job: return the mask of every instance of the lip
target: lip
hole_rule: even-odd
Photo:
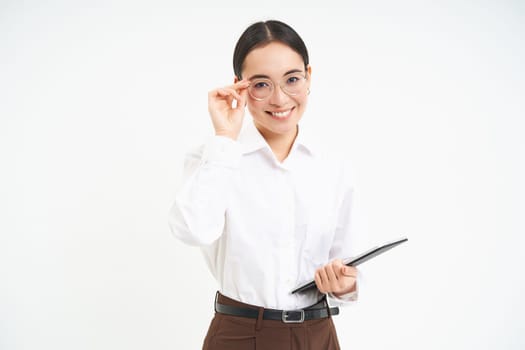
[[[266,111],[266,112],[272,119],[280,121],[288,120],[292,114],[295,109],[295,107],[293,107],[291,108],[271,111]],[[284,117],[278,117],[273,115],[272,112],[274,113],[278,113],[285,112],[287,111],[290,111],[288,115]]]

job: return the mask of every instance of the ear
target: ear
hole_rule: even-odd
[[[238,82],[239,82],[239,80],[237,76],[235,74],[234,79],[234,84]]]
[[[306,70],[306,76],[308,89],[310,87],[311,83],[311,75],[312,69],[310,65],[307,65]]]

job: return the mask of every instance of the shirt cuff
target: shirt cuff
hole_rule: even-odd
[[[335,294],[329,293],[328,294],[329,297],[338,301],[345,302],[350,302],[357,301],[358,296],[358,292],[356,289],[355,291],[345,294],[338,296],[333,295]]]
[[[363,277],[361,271],[358,269],[357,271],[356,286],[355,290],[351,292],[338,296],[336,296],[332,293],[327,293],[328,297],[334,301],[338,305],[342,305],[347,304],[358,301],[359,290],[362,280]]]
[[[203,154],[201,160],[204,164],[208,163],[222,166],[230,168],[239,168],[240,160],[242,155],[240,143],[237,141],[225,136],[219,136],[215,135],[207,140],[204,146]]]

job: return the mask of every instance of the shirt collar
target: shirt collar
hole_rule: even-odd
[[[242,147],[242,153],[245,154],[253,152],[264,148],[271,149],[267,142],[254,124],[252,119],[245,123],[238,139]],[[298,133],[291,150],[295,148],[302,148],[312,155],[316,154],[315,153],[313,145],[313,140],[304,132],[304,128],[299,121],[298,126]]]

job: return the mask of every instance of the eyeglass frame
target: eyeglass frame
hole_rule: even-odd
[[[283,92],[290,96],[296,96],[300,94],[301,93],[297,93],[293,94],[288,92],[281,84],[283,80],[286,81],[286,78],[291,75],[299,73],[301,74],[299,74],[306,83],[308,80],[307,76],[307,72],[299,71],[293,71],[286,74],[281,78],[281,80],[279,84],[275,84],[275,83],[272,79],[265,77],[257,77],[253,79],[257,81],[259,80],[269,82],[271,83],[270,88],[271,88],[270,92],[267,97],[263,98],[258,98],[252,95],[250,91],[250,87],[252,86],[252,82],[250,79],[250,84],[248,88],[248,92],[251,98],[252,97],[254,100],[259,101],[263,101],[269,98],[273,93],[276,85],[278,85]]]

